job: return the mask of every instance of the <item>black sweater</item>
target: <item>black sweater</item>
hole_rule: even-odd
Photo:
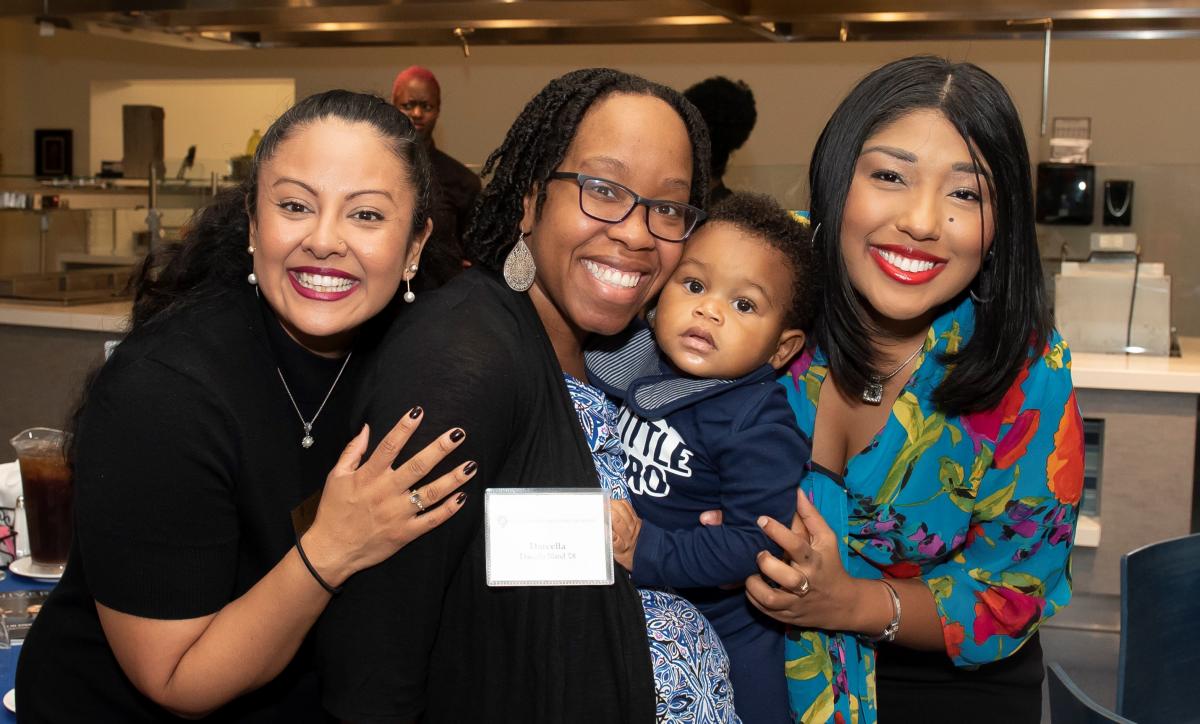
[[[117,349],[94,383],[77,432],[75,541],[64,576],[37,619],[20,656],[17,678],[21,722],[155,722],[176,720],[136,690],[120,668],[102,632],[93,601],[125,613],[159,619],[183,619],[212,614],[248,590],[285,555],[294,542],[290,511],[319,487],[355,430],[348,410],[358,359],[353,357],[313,429],[314,447],[300,447],[303,429],[275,369],[279,364],[306,419],[315,412],[342,363],[316,357],[294,344],[248,286],[131,334]],[[206,722],[323,722],[309,644],[275,681],[219,710]]]
[[[482,516],[483,491],[489,487],[598,487],[599,482],[551,344],[528,296],[513,292],[490,273],[471,269],[435,293],[423,295],[383,340],[380,353],[364,373],[362,405],[375,441],[414,404],[424,406],[426,418],[401,458],[419,449],[453,425],[467,430],[466,442],[431,477],[472,458],[480,470],[467,486],[468,502],[456,516],[379,566],[354,576],[324,614],[318,632],[322,676],[328,689],[324,701],[332,712],[350,721],[513,722],[532,724],[595,722],[634,724],[654,721],[653,677],[639,595],[623,570],[612,586],[487,588],[485,580]]]

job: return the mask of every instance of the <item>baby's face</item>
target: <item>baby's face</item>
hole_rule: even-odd
[[[681,371],[694,376],[706,378],[735,378],[747,374],[774,358],[785,330],[792,297],[793,278],[788,261],[783,254],[760,239],[726,223],[716,222],[706,225],[689,238],[680,263],[662,291],[654,320],[655,337],[662,350]]]

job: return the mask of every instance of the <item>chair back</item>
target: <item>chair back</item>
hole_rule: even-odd
[[[1047,679],[1051,718],[1051,724],[1106,724],[1110,723],[1133,724],[1130,720],[1118,715],[1095,702],[1073,682],[1058,663],[1051,663],[1047,668],[1048,674]]]
[[[1200,603],[1200,533],[1147,545],[1128,553],[1121,559],[1121,626],[1118,668],[1117,711],[1131,720],[1149,722],[1200,722]]]

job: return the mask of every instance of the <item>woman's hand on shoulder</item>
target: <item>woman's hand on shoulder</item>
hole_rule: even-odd
[[[362,462],[368,444],[369,432],[366,426],[349,444],[327,478],[313,525],[302,537],[305,553],[326,582],[336,587],[352,574],[385,560],[409,543],[449,519],[463,506],[467,493],[461,493],[449,500],[441,501],[469,480],[477,471],[476,462],[469,461],[420,488],[413,488],[465,440],[465,433],[460,427],[449,430],[394,470],[393,462],[422,421],[422,411],[415,407],[383,438],[367,460]]]

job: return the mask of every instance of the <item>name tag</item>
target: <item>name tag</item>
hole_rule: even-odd
[[[485,492],[485,529],[487,582],[489,586],[609,585],[614,581],[610,514],[605,491],[567,488],[492,488]]]

